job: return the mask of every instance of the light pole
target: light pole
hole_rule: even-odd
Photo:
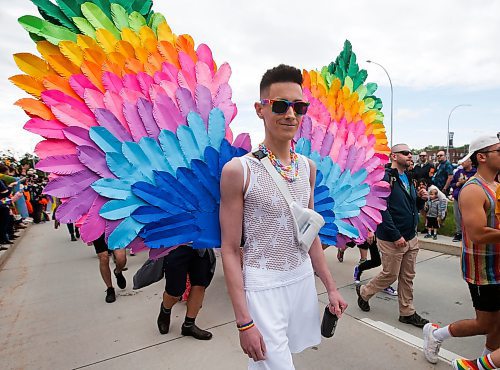
[[[391,93],[391,97],[390,126],[390,146],[392,149],[393,141],[393,88],[392,81],[389,74],[385,68],[380,64],[376,62],[367,59],[367,63],[371,63],[375,64],[379,66],[383,69],[387,76],[389,80]]]
[[[469,104],[459,104],[452,108],[450,112],[448,117],[447,128],[447,136],[446,157],[449,161],[450,158],[449,157],[450,137],[450,119],[452,114],[457,108],[461,107],[472,106]]]

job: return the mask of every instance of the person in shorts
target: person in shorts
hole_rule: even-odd
[[[196,318],[202,306],[206,289],[210,284],[215,271],[215,256],[212,249],[203,249],[197,250],[188,245],[181,245],[164,257],[164,269],[166,282],[159,314],[157,321],[158,329],[161,334],[167,334],[170,328],[171,314],[172,307],[180,300],[186,288],[187,277],[189,276],[191,287],[187,301],[187,309],[185,319],[181,329],[181,334],[185,336],[191,336],[199,340],[208,340],[212,338],[212,333],[198,327],[195,323]]]
[[[443,341],[451,337],[466,337],[478,335],[486,335],[486,341],[481,360],[487,361],[487,356],[500,347],[500,221],[495,213],[496,195],[499,185],[496,180],[500,169],[500,139],[495,135],[490,136],[482,136],[472,141],[469,148],[469,153],[463,160],[471,159],[473,164],[477,169],[477,173],[462,186],[459,199],[459,207],[462,220],[462,254],[461,259],[462,275],[468,286],[476,314],[474,319],[461,320],[441,328],[435,324],[429,323],[423,328],[424,342],[423,352],[427,360],[432,363],[437,363],[439,350]]]
[[[111,275],[111,271],[109,263],[109,255],[114,255],[115,262],[116,266],[113,272],[117,281],[117,284],[120,289],[124,289],[126,286],[126,280],[122,273],[126,264],[126,253],[125,249],[109,250],[105,238],[104,234],[93,242],[94,248],[99,260],[99,267],[102,278],[107,287],[105,301],[109,303],[115,302],[116,298],[115,290],[113,286]]]

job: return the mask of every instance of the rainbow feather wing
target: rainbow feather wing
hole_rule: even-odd
[[[13,57],[23,74],[11,77],[12,82],[34,97],[16,102],[31,118],[24,128],[45,138],[35,149],[41,160],[38,168],[57,174],[44,190],[63,199],[56,216],[63,222],[77,222],[81,224],[83,241],[93,241],[105,232],[111,249],[130,247],[137,249],[167,247],[192,241],[195,247],[212,247],[220,245],[218,230],[218,183],[222,166],[233,157],[245,154],[251,147],[248,135],[243,133],[234,140],[229,125],[237,112],[228,82],[232,71],[228,64],[217,65],[208,46],[201,44],[195,49],[194,40],[188,35],[175,35],[162,15],[151,10],[152,1],[123,0],[63,1],[33,0],[43,19],[32,16],[23,16],[18,20],[36,43],[40,57],[26,53],[17,54]],[[198,208],[181,201],[186,194],[192,194]],[[176,228],[176,234],[165,232]]]
[[[325,186],[329,191],[329,196],[334,199],[333,210],[339,235],[337,243],[324,243],[342,246],[349,240],[364,241],[369,231],[374,231],[381,220],[380,211],[386,208],[385,198],[391,192],[387,183],[381,181],[384,175],[383,166],[388,160],[389,150],[384,126],[381,100],[373,95],[377,87],[375,83],[364,84],[368,74],[358,66],[350,42],[346,41],[343,50],[334,62],[319,71],[304,71],[304,96],[311,104],[296,137],[296,151],[312,159],[317,164],[317,186]]]

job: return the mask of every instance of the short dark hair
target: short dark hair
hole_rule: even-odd
[[[3,174],[7,173],[9,169],[5,164],[1,163],[0,164],[0,173]]]
[[[477,151],[473,153],[470,158],[473,166],[477,168],[478,166],[477,153],[478,155],[479,151]]]
[[[262,96],[267,89],[274,83],[285,82],[289,82],[296,83],[302,86],[303,80],[302,74],[300,70],[294,67],[282,64],[275,67],[266,71],[263,76],[260,83],[260,95]]]

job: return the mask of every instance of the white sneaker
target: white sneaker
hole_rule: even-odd
[[[428,362],[435,364],[438,362],[438,355],[442,342],[434,338],[433,332],[437,328],[431,323],[427,323],[423,328],[423,338],[424,342],[423,347],[423,351],[424,355]]]

